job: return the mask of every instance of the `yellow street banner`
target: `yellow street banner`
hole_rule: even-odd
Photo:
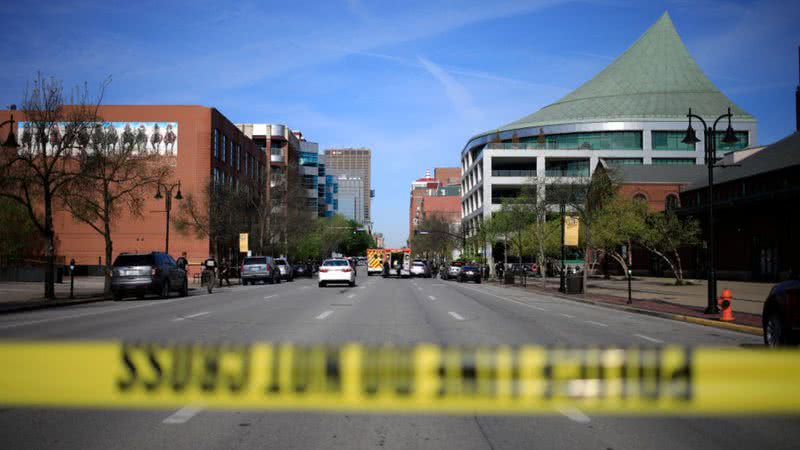
[[[575,216],[565,216],[564,228],[565,226],[564,234],[565,238],[564,245],[569,246],[579,246],[579,218]]]
[[[244,253],[248,252],[249,249],[248,244],[248,233],[240,233],[239,240],[239,252]]]
[[[102,342],[7,342],[0,343],[0,404],[5,406],[135,408],[174,408],[193,404],[213,409],[300,410],[401,413],[490,414],[528,414],[557,413],[569,408],[596,414],[800,414],[800,352],[793,350],[664,347],[660,348],[572,348],[529,346],[442,347],[424,344],[411,347],[347,345],[341,347],[259,343],[253,344],[170,344]]]

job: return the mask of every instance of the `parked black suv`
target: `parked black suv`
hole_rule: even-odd
[[[170,291],[178,291],[182,297],[188,295],[188,281],[186,271],[178,267],[172,257],[162,252],[153,252],[144,254],[136,254],[122,253],[115,260],[112,267],[111,288],[113,300],[121,300],[127,296],[135,296],[140,299],[149,294],[155,294],[163,298],[168,298]]]

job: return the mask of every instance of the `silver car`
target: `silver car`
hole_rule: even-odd
[[[241,276],[241,281],[243,285],[254,284],[259,281],[268,282],[271,284],[279,283],[281,278],[280,273],[273,258],[268,256],[253,256],[251,257],[246,257],[243,262]]]
[[[451,264],[448,269],[446,275],[447,275],[446,279],[457,279],[461,273],[462,267],[460,264],[456,265],[456,264]]]
[[[280,277],[285,280],[289,281],[293,281],[294,277],[294,271],[292,266],[291,266],[286,258],[276,258],[275,261],[276,264],[280,273]]]

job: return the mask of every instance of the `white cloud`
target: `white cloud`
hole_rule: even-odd
[[[442,85],[456,112],[463,118],[472,121],[478,121],[482,116],[481,112],[473,105],[472,97],[463,85],[456,80],[446,71],[439,66],[421,56],[417,59],[425,70],[426,70]]]

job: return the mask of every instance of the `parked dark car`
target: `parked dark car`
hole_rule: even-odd
[[[302,264],[295,264],[293,267],[295,277],[306,277],[310,278],[313,277],[313,269],[310,265]]]
[[[249,283],[254,284],[260,281],[267,282],[274,284],[280,283],[281,277],[279,270],[273,258],[269,256],[251,256],[244,259],[242,266],[241,281],[243,286]]]
[[[792,280],[780,283],[774,286],[770,292],[763,308],[762,321],[765,344],[772,347],[779,346],[797,344],[800,337],[800,280]]]
[[[134,296],[140,299],[149,294],[154,294],[166,299],[171,291],[178,291],[182,297],[188,295],[188,281],[186,271],[178,267],[174,259],[166,253],[160,252],[151,252],[142,254],[136,254],[122,253],[117,257],[112,266],[111,289],[113,299],[117,301],[121,300],[127,296]]]
[[[459,282],[463,282],[472,281],[478,284],[482,283],[481,282],[481,272],[479,267],[475,266],[463,266],[460,271],[457,279]]]

